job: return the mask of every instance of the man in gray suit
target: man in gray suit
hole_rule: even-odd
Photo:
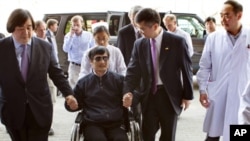
[[[52,80],[54,83],[66,98],[66,101],[69,106],[73,108],[77,106],[77,102],[73,96],[72,97],[73,92],[67,80],[64,76],[62,70],[59,66],[57,61],[51,44],[41,39],[39,39],[33,36],[34,21],[29,11],[22,9],[15,9],[10,16],[7,23],[7,31],[13,35],[0,41],[0,67],[1,65],[0,74],[0,115],[1,121],[5,126],[10,136],[13,141],[47,141],[52,119],[53,109],[51,97],[47,81],[47,73]]]
[[[137,104],[138,101],[141,102],[143,119],[142,124],[143,141],[155,141],[155,136],[160,124],[161,132],[160,141],[175,141],[175,136],[178,116],[181,112],[182,108],[187,109],[190,103],[193,98],[191,61],[184,38],[167,32],[160,26],[161,20],[159,13],[150,8],[145,8],[136,13],[135,21],[145,38],[141,38],[135,41],[131,59],[128,65],[124,85],[124,92],[123,103],[125,107],[131,106],[131,99],[133,100],[133,104]],[[139,85],[140,87],[140,93],[132,93]]]

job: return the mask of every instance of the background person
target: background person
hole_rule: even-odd
[[[5,38],[5,35],[2,33],[0,33],[0,39]]]
[[[109,60],[110,54],[107,47],[98,46],[91,49],[88,53],[89,60],[93,71],[78,81],[76,86],[74,89],[75,97],[79,103],[79,107],[71,110],[82,110],[83,112],[84,125],[83,128],[84,140],[93,141],[129,141],[125,129],[121,127],[124,122],[124,108],[122,105],[122,98],[123,94],[122,92],[124,76],[108,70],[110,64]]]
[[[120,50],[116,47],[109,44],[109,41],[110,35],[106,26],[102,25],[99,25],[94,28],[93,29],[93,35],[95,40],[95,44],[99,46],[102,46],[107,47],[110,53],[109,62],[109,71],[112,71],[122,75],[125,76],[126,70],[126,66],[124,62],[124,59]],[[89,51],[93,49],[91,47],[90,49],[86,51],[83,57],[81,64],[81,70],[79,75],[79,79],[87,75],[92,72],[92,69],[88,55]]]
[[[207,38],[200,62],[200,68],[197,73],[197,77],[200,93],[200,104],[207,109],[204,121],[203,131],[207,133],[206,141],[219,141],[220,136],[223,136],[223,141],[229,141],[230,136],[229,129],[230,125],[235,125],[239,124],[239,118],[238,118],[241,101],[240,101],[243,96],[245,90],[249,89],[250,77],[249,73],[250,71],[250,59],[249,61],[250,51],[249,47],[250,41],[250,29],[242,25],[241,20],[243,12],[243,6],[238,2],[234,0],[229,0],[224,2],[220,13],[221,19],[221,24],[224,28],[224,30],[218,30],[211,34]]]
[[[133,49],[134,41],[142,36],[135,24],[134,19],[134,18],[136,14],[142,7],[137,5],[135,6],[133,6],[128,13],[129,18],[131,23],[123,27],[118,31],[117,42],[117,46],[121,51],[125,61],[126,66],[127,66],[130,60],[132,51]]]
[[[50,39],[55,51],[56,56],[58,59],[58,51],[57,42],[55,36],[56,31],[57,33],[58,25],[58,21],[55,19],[48,19],[46,23],[47,26],[46,37]],[[59,62],[59,59],[58,60]]]
[[[69,106],[73,108],[77,106],[77,103],[74,97],[72,96],[73,92],[68,82],[63,75],[63,71],[59,66],[54,54],[51,44],[43,40],[37,38],[33,36],[35,24],[32,16],[29,11],[22,9],[15,9],[9,16],[7,24],[7,31],[12,34],[12,35],[0,41],[0,66],[6,66],[1,68],[0,75],[0,117],[1,121],[5,126],[10,136],[13,141],[48,141],[48,134],[52,121],[53,110],[50,91],[49,91],[47,79],[47,73],[66,98],[66,101]]]
[[[70,62],[69,66],[68,71],[69,74],[68,79],[72,88],[74,87],[79,77],[80,70],[81,66],[81,61],[86,50],[87,50],[95,45],[94,43],[94,39],[93,38],[92,33],[83,30],[84,23],[83,19],[80,15],[76,15],[71,18],[71,25],[72,25],[69,33],[66,34],[64,38],[63,50],[67,53],[68,53],[68,61]]]
[[[141,102],[143,119],[142,124],[143,141],[154,141],[156,132],[157,132],[160,125],[161,131],[160,140],[167,141],[175,141],[176,128],[177,124],[177,118],[184,107],[184,111],[189,107],[190,101],[193,97],[193,90],[191,60],[189,56],[184,38],[167,32],[160,26],[161,18],[158,12],[150,8],[144,8],[136,14],[135,21],[141,32],[145,38],[141,38],[135,41],[131,59],[128,66],[124,83],[124,92],[123,103],[125,107],[131,106],[131,97],[135,105],[137,101]],[[140,94],[132,93],[139,85],[141,88]],[[181,79],[181,71],[183,78]],[[183,85],[180,81],[183,80]]]
[[[57,48],[56,49],[52,43],[52,41],[51,37],[46,36],[46,23],[43,21],[41,20],[39,20],[35,22],[35,30],[34,30],[36,34],[36,37],[40,38],[52,44],[54,50],[58,49]],[[56,103],[57,92],[57,88],[56,87],[53,83],[53,82],[49,77],[49,75],[47,75],[47,78],[50,91],[53,105],[54,108],[54,104]],[[49,131],[49,135],[54,135],[54,129],[51,127]],[[58,58],[56,53],[54,54],[57,59],[58,62]]]
[[[168,31],[169,32],[173,33],[180,36],[184,38],[188,46],[188,48],[189,56],[192,57],[193,53],[193,49],[192,40],[190,34],[186,32],[177,26],[177,19],[175,15],[173,14],[165,14],[162,21],[163,21],[164,25]]]
[[[209,16],[209,18],[208,16],[205,20],[205,24],[206,34],[204,36],[205,40],[206,39],[208,35],[216,30],[216,21],[214,17]]]

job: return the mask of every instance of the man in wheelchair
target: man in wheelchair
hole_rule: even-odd
[[[77,83],[74,89],[74,96],[77,100],[78,104],[77,108],[72,109],[66,105],[66,109],[70,111],[75,111],[82,110],[83,124],[82,128],[83,132],[84,140],[91,141],[128,141],[128,137],[126,131],[123,127],[124,121],[124,108],[122,105],[122,100],[123,94],[122,92],[124,76],[115,73],[108,70],[109,62],[109,52],[107,48],[100,46],[92,48],[88,55],[91,65],[93,69],[92,73],[80,79]]]

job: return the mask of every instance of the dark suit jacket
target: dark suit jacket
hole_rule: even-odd
[[[46,36],[50,38],[52,37],[52,36],[49,30],[46,31]]]
[[[130,60],[132,51],[134,45],[134,41],[136,40],[134,28],[132,24],[128,24],[130,25],[127,25],[120,29],[118,33],[117,43],[117,47],[120,48],[121,51],[123,55],[125,62],[126,66],[127,66]]]
[[[8,37],[0,41],[0,67],[1,65],[0,73],[0,115],[2,123],[12,128],[16,129],[20,128],[23,124],[25,116],[25,112],[26,104],[28,103],[39,125],[44,126],[50,126],[52,121],[52,102],[50,93],[47,81],[47,74],[48,74],[60,91],[66,96],[73,93],[73,92],[66,78],[64,77],[63,72],[59,66],[54,55],[51,44],[43,40],[39,39],[35,37],[32,37],[30,62],[28,71],[27,82],[25,83],[22,78],[16,55],[15,50],[14,42],[12,37]]]
[[[193,99],[192,79],[192,75],[191,60],[188,54],[187,47],[184,39],[180,37],[164,31],[161,46],[160,52],[159,65],[160,77],[162,81],[167,94],[176,113],[180,115],[181,109],[180,105],[183,98],[189,100]],[[132,55],[132,57],[127,69],[127,72],[124,84],[124,93],[131,92],[140,84],[140,93],[135,93],[133,102],[140,101],[142,105],[142,112],[145,112],[146,104],[151,101],[148,98],[148,96],[151,92],[152,74],[152,65],[150,40],[145,38],[140,39],[136,40]],[[181,79],[181,71],[183,78],[183,84],[182,86]]]

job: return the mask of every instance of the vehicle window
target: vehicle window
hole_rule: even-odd
[[[118,30],[120,21],[120,16],[116,16],[114,15],[110,17],[109,26],[109,31],[111,36],[117,36],[118,34],[118,32],[119,28]]]
[[[99,22],[106,22],[106,20],[102,19],[103,20],[89,19],[87,20],[86,21],[86,30],[90,32],[92,32],[92,24]]]
[[[102,22],[100,21],[104,22],[107,21],[103,18],[104,19],[97,18],[99,19],[95,18],[90,18],[92,19],[88,18],[84,18],[85,24],[84,22],[85,26],[85,27],[82,28],[87,31],[92,32],[91,26],[93,26],[91,25],[97,22]],[[71,25],[70,19],[72,18],[69,18],[67,22],[67,24],[64,32],[65,34],[69,32]]]
[[[185,31],[190,34],[191,37],[202,38],[203,38],[203,36],[204,28],[205,28],[195,17],[187,16],[183,17],[185,16],[179,16],[178,19],[178,26]]]

